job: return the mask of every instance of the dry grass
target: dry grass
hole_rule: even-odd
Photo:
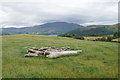
[[[94,40],[98,38],[102,38],[102,36],[91,37],[89,36],[85,36],[85,38],[84,36],[85,40]]]
[[[111,41],[120,41],[120,38],[116,38],[118,39],[114,39]]]

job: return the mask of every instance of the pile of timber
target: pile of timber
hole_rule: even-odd
[[[73,55],[77,55],[81,52],[83,51],[81,50],[75,50],[77,51],[68,50],[71,48],[67,47],[58,48],[56,47],[40,47],[42,48],[38,47],[33,47],[27,50],[27,54],[23,55],[26,57],[33,56],[39,56],[44,55],[49,58],[55,58],[60,56]]]

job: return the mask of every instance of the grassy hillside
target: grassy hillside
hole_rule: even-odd
[[[97,36],[108,35],[115,34],[113,33],[118,32],[118,24],[114,24],[116,25],[93,25],[86,27],[81,28],[73,30],[67,33],[68,34],[76,34],[82,36]]]
[[[95,42],[91,41],[79,40],[68,38],[58,37],[54,37],[38,35],[12,35],[10,36],[3,36],[3,43],[2,47],[3,53],[3,63],[2,67],[3,67],[2,73],[2,77],[5,78],[114,78],[118,77],[118,45],[117,43],[103,42]],[[71,47],[72,50],[83,50],[83,52],[79,55],[73,56],[69,56],[61,57],[54,59],[50,59],[43,57],[45,56],[33,57],[29,57],[25,58],[23,55],[25,54],[27,49],[31,47],[46,47],[44,46],[49,46],[62,47],[67,46]]]
[[[0,78],[2,78],[2,36],[0,36]]]

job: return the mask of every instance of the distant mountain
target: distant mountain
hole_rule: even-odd
[[[36,25],[32,27],[17,28],[3,28],[3,32],[2,30],[3,35],[6,35],[11,34],[9,35],[14,34],[35,34],[50,35],[57,34],[66,33],[66,32],[76,29],[84,27],[82,26],[74,23],[60,22],[55,22],[51,23],[47,23],[42,25]]]
[[[99,36],[104,35],[109,35],[113,34],[118,31],[118,24],[114,24],[116,25],[93,25],[81,28],[70,31],[65,34],[76,34],[82,36],[97,36],[101,35]]]

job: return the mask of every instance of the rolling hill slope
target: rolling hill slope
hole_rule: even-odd
[[[54,37],[39,35],[9,35],[1,37],[0,38],[2,38],[2,48],[3,52],[2,57],[2,78],[117,78],[118,76],[118,45],[117,43],[103,42],[97,42],[73,39],[69,38],[59,37]],[[54,59],[49,59],[43,56],[35,57],[29,57],[25,58],[23,55],[25,54],[27,49],[31,47],[48,47],[46,46],[65,47],[71,47],[72,50],[83,50],[83,52],[78,55],[74,56],[69,56],[61,57]]]
[[[41,25],[37,25],[32,27],[18,28],[4,28],[3,31],[3,35],[12,34],[45,34],[43,35],[57,34],[65,33],[72,30],[83,27],[83,26],[77,24],[64,22],[54,22],[52,23],[48,23]]]
[[[109,35],[113,34],[118,31],[118,24],[114,24],[116,25],[93,25],[81,28],[77,29],[67,32],[67,34],[76,34],[82,36],[96,36]]]

